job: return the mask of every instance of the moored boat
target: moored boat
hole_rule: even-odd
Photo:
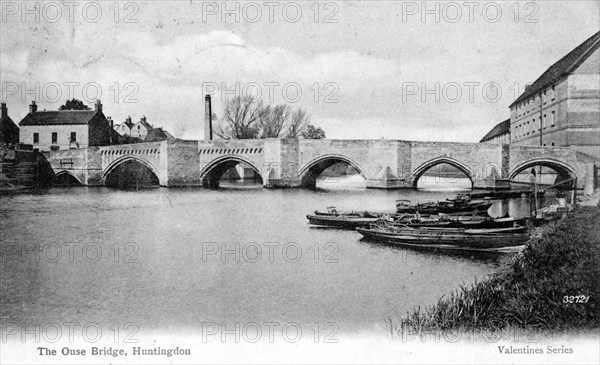
[[[367,226],[368,225],[376,222],[382,219],[382,217],[374,217],[357,214],[358,215],[308,215],[306,216],[309,221],[310,225],[321,226],[343,228],[349,228],[353,229],[357,227]]]
[[[490,229],[495,228],[510,228],[519,225],[523,225],[527,222],[525,218],[519,219],[509,217],[505,218],[496,218],[477,216],[462,216],[444,215],[430,216],[424,217],[416,214],[414,215],[404,215],[396,216],[394,223],[408,226],[412,228],[426,227],[451,228],[477,228],[482,229],[486,228]]]
[[[484,213],[484,215],[493,203],[491,200],[472,200],[461,197],[444,201],[420,203],[414,205],[406,200],[398,200],[396,206],[398,214],[412,213],[429,214],[465,214],[463,215]]]
[[[509,228],[485,229],[438,228],[411,228],[406,226],[390,225],[373,225],[368,227],[356,228],[358,232],[366,238],[394,244],[428,246],[434,247],[439,246],[452,246],[467,249],[496,249],[523,245],[528,241],[528,235],[526,232],[526,228],[521,226]]]
[[[326,211],[320,210],[315,210],[313,215],[322,216],[346,216],[365,217],[376,218],[381,217],[387,213],[375,212],[364,211],[360,211],[350,210],[352,211],[344,210],[339,210],[334,206],[329,206]]]

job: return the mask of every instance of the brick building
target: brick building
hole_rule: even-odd
[[[31,145],[41,151],[83,148],[90,146],[99,146],[119,143],[120,136],[116,133],[102,111],[102,104],[98,100],[94,110],[70,110],[48,111],[38,111],[36,103],[32,102],[29,112],[20,123],[20,142]]]
[[[549,68],[510,105],[510,142],[518,145],[571,146],[581,152],[600,158],[600,32],[598,32],[577,47]]]

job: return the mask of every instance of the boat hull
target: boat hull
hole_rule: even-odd
[[[308,215],[306,216],[311,225],[329,227],[344,228],[348,228],[353,229],[359,227],[367,226],[380,220],[380,218],[363,218],[359,217],[339,216],[315,215]]]
[[[431,229],[403,229],[357,228],[357,231],[366,238],[389,243],[398,244],[426,246],[441,246],[446,245],[463,248],[484,249],[496,249],[524,245],[528,239],[528,234],[519,232],[520,228],[512,229],[482,230],[466,230],[454,229],[456,230],[442,229],[437,230]]]

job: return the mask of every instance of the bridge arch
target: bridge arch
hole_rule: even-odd
[[[154,165],[144,159],[134,155],[125,155],[114,160],[103,170],[101,179],[104,183],[111,173],[112,173],[120,166],[128,162],[133,162],[138,163],[144,166],[149,169],[159,182],[160,186],[166,186],[166,180]]]
[[[72,186],[74,185],[81,186],[85,185],[83,181],[74,174],[69,171],[63,170],[55,174],[54,180],[54,184],[60,186]]]
[[[473,186],[474,182],[474,174],[468,166],[461,162],[453,158],[446,156],[441,156],[430,160],[423,163],[415,169],[411,175],[411,186],[416,188],[418,181],[424,173],[433,167],[440,164],[447,164],[457,168],[465,174],[470,180]]]
[[[232,154],[228,154],[220,157],[212,161],[200,171],[200,177],[203,187],[215,189],[219,187],[219,182],[224,173],[228,170],[240,163],[244,163],[248,165],[263,179],[260,168],[253,162],[243,157]]]
[[[537,159],[533,159],[519,164],[512,169],[509,175],[509,179],[513,180],[521,173],[536,166],[542,166],[550,168],[556,171],[557,175],[555,183],[568,180],[572,182],[565,186],[575,186],[576,183],[577,173],[573,167],[566,163],[555,159],[545,158],[539,158]]]
[[[321,174],[328,168],[339,162],[343,162],[355,168],[364,179],[367,180],[367,176],[363,167],[355,161],[345,156],[336,154],[327,154],[314,159],[306,164],[299,170],[298,174],[300,181],[301,187],[315,188],[316,184],[316,181]]]

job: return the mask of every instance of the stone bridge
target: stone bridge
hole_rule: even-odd
[[[314,187],[316,180],[324,170],[336,163],[343,162],[353,166],[366,179],[368,188],[415,188],[419,178],[429,169],[441,163],[447,163],[461,170],[472,182],[473,188],[495,188],[500,181],[505,183],[521,172],[537,165],[550,167],[558,173],[557,180],[576,179],[579,187],[583,187],[586,181],[593,183],[594,168],[599,162],[568,147],[541,147],[472,143],[424,142],[394,140],[323,140],[266,139],[258,140],[172,141],[99,147],[51,152],[49,160],[56,174],[69,174],[83,185],[103,185],[110,174],[121,164],[127,161],[134,161],[145,166],[155,174],[161,186],[191,186],[218,187],[219,181],[224,172],[242,161],[262,177],[264,187],[274,188],[295,187]]]

